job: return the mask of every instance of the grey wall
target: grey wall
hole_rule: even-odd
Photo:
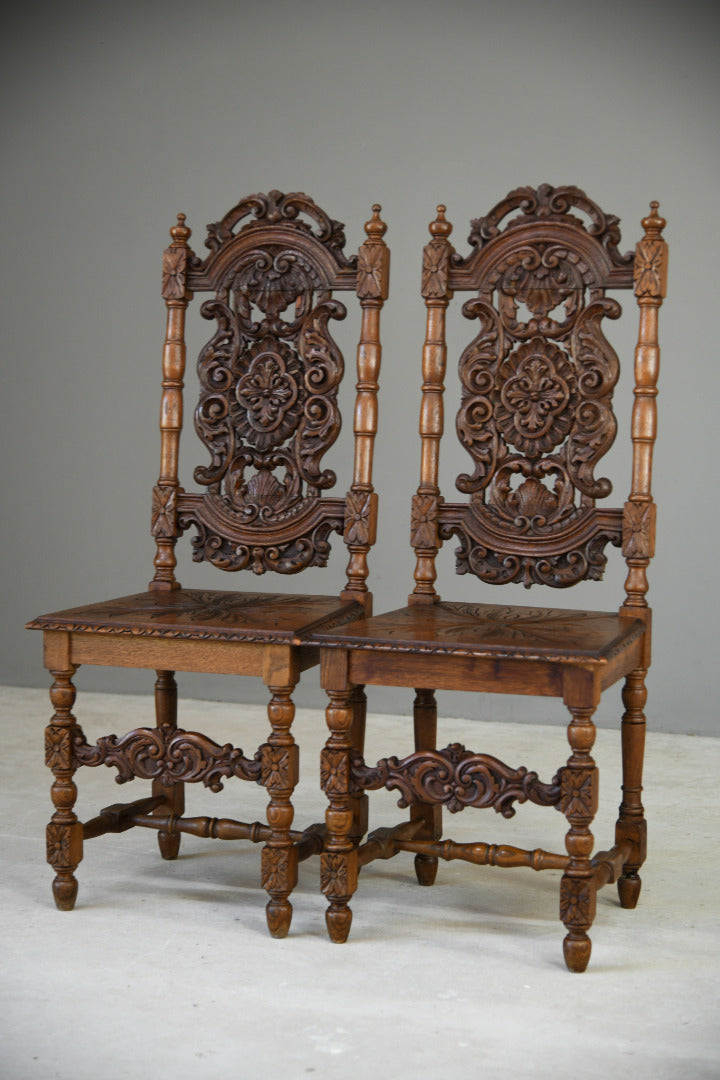
[[[149,580],[153,551],[148,534],[149,493],[157,473],[160,352],[164,327],[159,288],[160,255],[177,210],[186,212],[200,251],[205,228],[245,194],[271,188],[306,191],[346,225],[349,243],[358,245],[371,202],[381,201],[393,255],[392,293],[384,319],[384,360],[376,477],[381,496],[381,531],[370,578],[379,609],[404,604],[412,573],[408,536],[409,495],[418,477],[417,421],[423,312],[418,296],[420,251],[437,201],[446,201],[461,251],[470,221],[519,184],[574,183],[622,220],[627,248],[633,245],[650,197],[660,199],[671,247],[670,296],[662,313],[663,362],[655,495],[661,508],[658,549],[650,579],[656,624],[650,719],[657,729],[717,732],[720,667],[716,660],[717,575],[713,558],[718,525],[710,437],[717,432],[716,248],[720,160],[718,132],[718,9],[714,3],[442,0],[338,2],[132,2],[23,4],[4,26],[3,146],[2,427],[3,544],[0,682],[44,686],[40,636],[21,629],[37,613],[137,591]],[[444,713],[538,721],[563,712],[553,702],[445,695]],[[603,586],[585,585],[569,594],[503,592],[505,600],[615,608],[622,595],[623,567],[620,559]],[[186,694],[262,700],[262,685],[196,676],[182,679]],[[87,668],[78,677],[79,686],[134,691],[151,685],[148,674]],[[439,582],[446,598],[501,596],[471,579],[454,577],[449,544]],[[191,564],[183,548],[182,583],[239,588],[258,583]],[[339,587],[345,560],[338,550],[329,572],[311,571],[305,588],[330,592]],[[408,704],[406,692],[377,690],[372,708],[402,712]],[[613,339],[625,361],[632,357],[635,315]],[[455,451],[442,462],[447,493],[465,462]],[[323,702],[311,672],[297,696],[302,705]],[[200,461],[191,431],[185,442],[187,468]],[[342,340],[351,347],[358,321],[349,318]],[[454,339],[460,348],[474,331],[467,323]],[[616,697],[601,716],[617,723]],[[623,475],[615,491],[621,503],[628,487]]]

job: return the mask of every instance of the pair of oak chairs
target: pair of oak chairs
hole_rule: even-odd
[[[651,484],[659,355],[656,321],[665,291],[667,255],[657,203],[653,203],[634,253],[621,254],[619,225],[577,187],[518,188],[471,226],[468,255],[456,253],[443,206],[439,207],[422,260],[422,294],[427,308],[420,421],[420,483],[410,505],[415,584],[406,608],[372,616],[367,557],[376,537],[377,501],[372,475],[380,360],[380,313],[388,294],[389,256],[379,205],[374,207],[357,255],[346,254],[343,228],[303,193],[251,195],[208,229],[205,260],[192,251],[184,215],[179,215],[164,256],[162,292],[167,308],[160,421],[162,466],[151,500],[156,574],[143,593],[35,618],[28,626],[42,630],[54,712],[46,733],[46,761],[55,776],[47,841],[56,905],[73,908],[84,840],[138,826],[156,830],[163,858],[177,857],[181,834],[262,842],[262,876],[270,933],[282,938],[289,930],[298,862],[318,854],[329,936],[338,943],[347,939],[359,870],[373,859],[412,851],[419,884],[433,884],[439,859],[562,871],[559,895],[566,965],[574,972],[586,969],[598,888],[617,881],[621,906],[636,906],[647,840],[641,795],[650,622],[646,570],[653,553],[655,513]],[[569,711],[569,756],[551,780],[456,744],[436,746],[437,688],[560,697]],[[177,726],[177,670],[260,676],[269,689],[269,736],[253,755]],[[456,537],[456,570],[493,585],[515,582],[561,588],[603,577],[607,544],[621,548],[627,564],[624,601],[612,612],[442,601],[434,586],[439,548]],[[75,672],[83,663],[155,670],[156,725],[88,742],[73,713]],[[330,534],[340,534],[349,552],[346,584],[339,596],[183,589],[175,578],[175,542],[192,529],[193,558],[228,571],[295,573],[328,562]],[[621,312],[606,290],[633,288],[640,312],[631,431],[632,466],[629,495],[622,508],[604,506],[612,484],[595,470],[617,434],[612,399],[620,367],[601,325]],[[292,736],[293,692],[302,671],[318,665],[329,702],[320,781],[328,801],[325,824],[293,829],[293,791],[298,778],[299,749]],[[560,810],[567,820],[564,853],[442,839],[442,809],[492,808],[508,819],[526,801]],[[599,803],[593,716],[602,691],[622,678],[622,797],[613,847],[593,855],[592,821]],[[478,329],[458,360],[462,394],[455,429],[471,465],[455,482],[463,501],[445,502],[439,487],[448,307],[456,292],[471,293],[461,311]],[[322,462],[341,430],[337,395],[344,363],[329,324],[346,315],[340,292],[355,292],[361,311],[354,424],[354,470],[346,497],[328,496],[337,478]],[[367,764],[363,756],[367,685],[414,687],[414,753]],[[217,327],[199,356],[195,429],[211,460],[194,469],[195,492],[181,486],[177,462],[183,415],[186,310],[195,293],[209,293],[199,312]],[[255,782],[268,792],[267,823],[184,816],[184,784],[196,781],[217,792],[230,777]],[[109,807],[84,824],[74,814],[76,770],[103,764],[116,769],[118,781],[151,780],[149,796]],[[396,790],[409,813],[396,827],[368,833],[368,790]]]

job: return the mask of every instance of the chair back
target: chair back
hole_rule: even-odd
[[[346,255],[343,228],[304,194],[273,192],[246,197],[209,229],[205,243],[210,253],[203,261],[189,248],[190,231],[182,214],[171,231],[172,243],[164,254],[162,291],[168,312],[163,368],[160,477],[153,493],[152,531],[157,547],[153,588],[176,588],[174,543],[185,530],[194,529],[193,560],[210,562],[223,570],[292,573],[328,562],[330,533],[341,533],[351,554],[346,592],[361,600],[366,592],[367,552],[374,541],[377,499],[372,486],[373,446],[377,423],[377,394],[380,359],[379,316],[388,288],[389,254],[383,239],[386,228],[375,206],[358,255]],[[342,423],[337,399],[345,363],[328,325],[347,312],[335,293],[355,291],[362,309],[355,422],[355,457],[352,487],[345,498],[329,497],[337,476],[323,461],[336,439]],[[211,459],[193,471],[199,491],[186,491],[178,478],[178,449],[182,425],[185,358],[185,312],[195,293],[212,293],[199,308],[203,317],[216,323],[215,332],[200,353],[197,365],[200,395],[195,411],[195,428]]]
[[[424,251],[422,292],[428,312],[423,362],[422,441],[421,481],[412,504],[412,541],[417,557],[413,602],[435,602],[435,558],[441,542],[454,536],[459,539],[456,569],[492,584],[518,582],[562,588],[602,577],[608,544],[622,547],[630,566],[627,603],[644,606],[645,568],[652,554],[654,511],[651,490],[652,447],[655,436],[655,400],[658,369],[657,310],[665,293],[666,251],[656,202],[644,222],[645,234],[634,252],[621,255],[618,218],[605,213],[578,188],[545,186],[515,189],[485,217],[471,222],[470,255],[460,257],[452,246],[444,206],[430,227],[431,239]],[[615,439],[617,425],[612,400],[619,373],[618,357],[603,333],[603,319],[618,319],[622,309],[606,290],[634,288],[641,310],[632,432],[634,459],[630,496],[623,509],[604,504],[613,489],[610,480],[598,473],[601,460]],[[473,464],[455,482],[466,501],[445,503],[438,487],[439,444],[443,429],[442,395],[446,361],[445,316],[454,292],[475,292],[462,308],[465,317],[479,322],[478,332],[459,358],[461,401],[456,420],[457,435]]]

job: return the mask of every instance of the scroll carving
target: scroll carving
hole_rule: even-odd
[[[524,767],[513,769],[490,755],[472,753],[459,744],[452,744],[442,751],[419,751],[401,760],[394,757],[383,759],[373,767],[367,766],[359,754],[354,757],[352,763],[352,779],[363,790],[383,788],[400,791],[399,807],[405,807],[414,802],[437,803],[445,805],[452,814],[468,807],[491,807],[508,819],[516,813],[512,804],[529,800],[540,805],[554,805],[560,800],[560,788],[556,778],[551,784],[542,783],[535,772],[530,772]]]
[[[121,737],[113,735],[100,738],[95,745],[88,744],[82,732],[76,732],[73,737],[73,758],[75,767],[104,765],[118,769],[116,783],[124,783],[136,778],[156,780],[168,786],[178,782],[201,782],[215,793],[223,789],[222,778],[234,777],[261,782],[261,750],[252,760],[245,758],[242,751],[228,744],[221,746],[203,734],[162,726],[156,729],[145,728],[137,729]]]
[[[474,222],[470,240],[477,252],[467,260],[481,284],[478,297],[465,303],[463,313],[481,324],[479,332],[460,357],[461,403],[456,422],[457,434],[473,461],[473,472],[458,476],[457,489],[471,497],[465,522],[441,520],[440,536],[459,535],[458,572],[471,572],[491,583],[519,581],[564,587],[586,578],[601,578],[605,564],[604,545],[619,542],[617,530],[598,527],[588,536],[588,515],[598,499],[607,497],[613,488],[608,478],[595,476],[595,468],[614,441],[617,426],[611,399],[619,374],[618,358],[602,332],[602,320],[620,315],[619,304],[604,296],[608,263],[626,267],[633,257],[618,255],[618,220],[604,213],[576,188],[551,188],[547,184],[536,190],[519,188],[485,218]],[[530,222],[563,225],[555,240],[547,229],[532,235]],[[571,212],[574,207],[589,217],[588,224]],[[515,548],[522,539],[522,556]]]

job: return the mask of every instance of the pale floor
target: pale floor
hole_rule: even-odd
[[[290,937],[279,942],[266,935],[257,846],[183,837],[181,856],[174,864],[159,859],[154,834],[143,829],[89,841],[78,874],[81,892],[74,913],[56,912],[50,893],[51,872],[44,862],[44,825],[50,811],[49,775],[42,762],[42,730],[50,711],[46,692],[6,688],[0,692],[2,747],[2,986],[0,990],[0,1076],[5,1080],[148,1080],[158,1078],[366,1078],[464,1080],[478,1077],[631,1078],[638,1080],[690,1080],[720,1077],[718,798],[720,740],[656,734],[648,736],[645,799],[651,842],[640,905],[634,912],[621,910],[611,885],[599,895],[590,967],[583,976],[568,974],[562,960],[556,873],[441,864],[435,888],[416,887],[409,854],[371,865],[361,875],[350,942],[335,946],[326,939],[316,860],[302,865]],[[548,780],[566,757],[565,728],[447,721],[440,736],[538,770]],[[514,821],[470,811],[446,822],[450,837],[563,849],[564,820],[552,810],[521,805]],[[263,709],[185,701],[180,722],[252,752],[266,735]],[[75,712],[90,738],[151,723],[150,699],[79,693]],[[315,764],[325,728],[318,714],[300,710],[293,729],[305,753],[295,821],[303,825],[323,817]],[[598,847],[610,846],[619,784],[618,731],[600,730],[595,755],[601,769],[601,810],[594,829]],[[263,791],[234,781],[219,796],[193,785],[189,812],[263,820]],[[79,774],[79,814],[87,819],[108,803],[140,797],[146,785],[119,790],[103,767]],[[371,717],[367,757],[409,751],[408,719]],[[374,826],[398,820],[392,794],[373,795]]]

